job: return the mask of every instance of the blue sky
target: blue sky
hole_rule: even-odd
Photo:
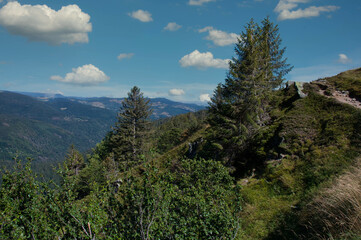
[[[98,1],[88,0],[58,1],[52,0],[12,1],[0,0],[0,90],[59,93],[69,96],[95,96],[124,97],[133,85],[138,85],[147,97],[165,97],[173,100],[185,102],[206,103],[218,83],[223,82],[227,72],[227,61],[234,56],[234,43],[245,25],[253,17],[257,23],[267,16],[279,26],[283,44],[287,49],[285,55],[294,67],[293,71],[287,76],[287,80],[304,81],[316,80],[321,77],[331,76],[343,71],[361,66],[361,0],[186,0],[114,0]]]

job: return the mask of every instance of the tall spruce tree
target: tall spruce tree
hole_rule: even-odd
[[[149,103],[149,99],[144,98],[138,87],[134,86],[128,94],[128,97],[123,100],[122,105],[118,114],[117,119],[111,138],[112,152],[113,150],[115,158],[119,163],[120,170],[126,170],[130,167],[139,163],[141,158],[140,156],[144,153],[144,143],[146,140],[148,129],[149,120],[148,119],[152,112]]]
[[[217,149],[223,149],[222,159],[230,164],[240,151],[246,147],[248,142],[256,135],[260,127],[266,124],[269,119],[269,104],[271,95],[273,90],[281,86],[285,75],[292,69],[283,57],[286,48],[281,48],[281,40],[277,27],[267,18],[262,21],[261,27],[252,20],[246,25],[245,30],[241,33],[235,48],[236,56],[232,58],[229,64],[229,70],[224,84],[219,84],[215,91],[210,104],[210,110],[209,121],[214,141],[213,144]]]
[[[284,77],[292,70],[293,66],[287,63],[287,58],[283,57],[286,49],[285,47],[281,48],[282,40],[280,36],[279,31],[278,25],[275,25],[270,21],[269,16],[262,21],[262,26],[260,30],[261,44],[261,48],[263,51],[263,57],[264,71],[263,69],[265,79],[268,83],[268,87],[274,89],[280,87],[285,79]]]

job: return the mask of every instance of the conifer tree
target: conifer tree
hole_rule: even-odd
[[[245,30],[241,33],[235,48],[236,56],[232,58],[229,64],[229,70],[224,84],[220,84],[216,89],[210,104],[210,112],[209,121],[214,140],[213,145],[222,150],[226,157],[225,161],[228,162],[236,156],[238,151],[246,147],[248,142],[256,135],[260,127],[266,124],[269,119],[269,104],[273,89],[279,88],[284,80],[284,76],[292,69],[283,57],[286,48],[281,48],[281,39],[278,31],[278,27],[273,25],[267,17],[260,26],[252,20],[246,25]]]
[[[81,153],[77,150],[76,149],[74,145],[71,145],[71,146],[66,157],[64,164],[66,168],[68,171],[67,175],[70,177],[74,176],[78,176],[81,169],[83,169],[85,165],[84,160],[84,159]]]
[[[111,144],[116,160],[120,163],[120,167],[122,170],[126,170],[130,167],[139,163],[141,154],[143,154],[145,141],[147,136],[149,120],[148,119],[151,114],[151,111],[149,103],[149,99],[144,98],[138,87],[134,86],[130,91],[127,98],[124,99],[117,117],[117,121],[113,130],[113,134],[111,138]]]
[[[282,40],[280,36],[279,31],[278,25],[275,25],[270,21],[269,16],[262,21],[262,27],[260,30],[261,44],[262,42],[261,48],[263,51],[264,72],[264,76],[268,83],[269,88],[274,89],[280,87],[285,79],[283,78],[294,68],[289,64],[287,64],[287,58],[283,58],[286,48],[281,48]]]

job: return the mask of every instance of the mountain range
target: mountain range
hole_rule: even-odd
[[[29,157],[34,159],[33,165],[40,172],[49,172],[40,170],[46,165],[48,168],[53,162],[54,164],[64,159],[66,153],[71,144],[74,144],[81,152],[85,152],[93,147],[111,130],[111,126],[115,123],[117,112],[121,106],[122,98],[114,98],[100,97],[94,98],[72,97],[67,97],[59,94],[31,93],[24,92],[20,93],[5,91],[0,91],[0,165],[5,166],[11,166],[13,157],[25,158]],[[155,98],[149,100],[153,110],[151,119],[155,120],[173,116],[184,113],[197,111],[206,108],[195,104],[187,104],[173,101],[163,98]]]

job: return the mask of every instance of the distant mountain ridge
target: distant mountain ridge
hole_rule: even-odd
[[[82,152],[89,150],[102,140],[115,122],[117,113],[122,102],[122,98],[94,98],[68,97],[58,94],[30,93],[18,93],[6,91],[0,91],[0,166],[8,166],[12,165],[12,158],[15,156],[22,158],[30,157],[34,159],[34,167],[38,168],[39,172],[50,172],[47,170],[41,170],[45,166],[49,167],[64,159],[65,155],[71,144]],[[154,120],[177,115],[189,112],[193,112],[206,108],[195,104],[185,104],[161,98],[151,99],[153,111],[151,118]],[[48,164],[41,164],[45,162]]]
[[[45,93],[23,92],[18,92],[21,94],[36,98],[36,99],[47,102],[52,102],[57,100],[55,99],[66,99],[95,107],[107,109],[114,111],[118,111],[124,98],[97,97],[79,97],[69,96],[69,97],[59,94]],[[189,112],[194,112],[205,109],[206,107],[195,104],[189,103],[185,103],[177,102],[164,98],[151,98],[150,100],[153,110],[152,119],[159,119],[173,116]]]

